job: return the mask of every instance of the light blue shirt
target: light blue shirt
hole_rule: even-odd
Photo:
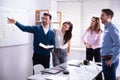
[[[101,56],[110,55],[112,55],[111,61],[112,59],[113,63],[117,60],[115,59],[118,59],[120,52],[120,33],[117,27],[110,22],[110,24],[109,22],[106,26],[105,24],[105,28],[104,32],[102,45],[101,50]]]

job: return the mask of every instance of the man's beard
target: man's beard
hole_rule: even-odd
[[[103,24],[107,22],[105,20],[101,20],[101,21]]]
[[[43,22],[43,24],[44,26],[49,25],[45,22]]]

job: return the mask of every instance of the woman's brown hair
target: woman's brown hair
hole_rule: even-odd
[[[64,22],[63,25],[66,24],[70,25],[69,26],[69,30],[66,31],[64,35],[64,44],[65,44],[71,39],[72,35],[73,24],[71,22],[67,21],[68,22]]]
[[[96,23],[94,26],[93,30],[91,25],[87,30],[89,31],[90,29],[91,33],[94,31],[98,34],[99,32],[103,32],[102,31],[100,27],[100,19],[97,17],[91,17],[95,19]]]

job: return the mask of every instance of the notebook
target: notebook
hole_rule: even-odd
[[[73,66],[80,67],[81,61],[73,60],[69,61],[68,64],[69,66]]]
[[[39,43],[39,47],[40,46],[46,49],[53,48],[55,46],[51,45],[46,45],[42,43]]]
[[[63,70],[59,69],[56,69],[52,68],[50,69],[46,69],[41,71],[42,73],[46,73],[55,74],[59,73]]]

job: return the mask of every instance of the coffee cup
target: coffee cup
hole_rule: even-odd
[[[84,62],[84,65],[89,65],[90,63],[90,61],[88,60],[84,60],[83,64]]]

